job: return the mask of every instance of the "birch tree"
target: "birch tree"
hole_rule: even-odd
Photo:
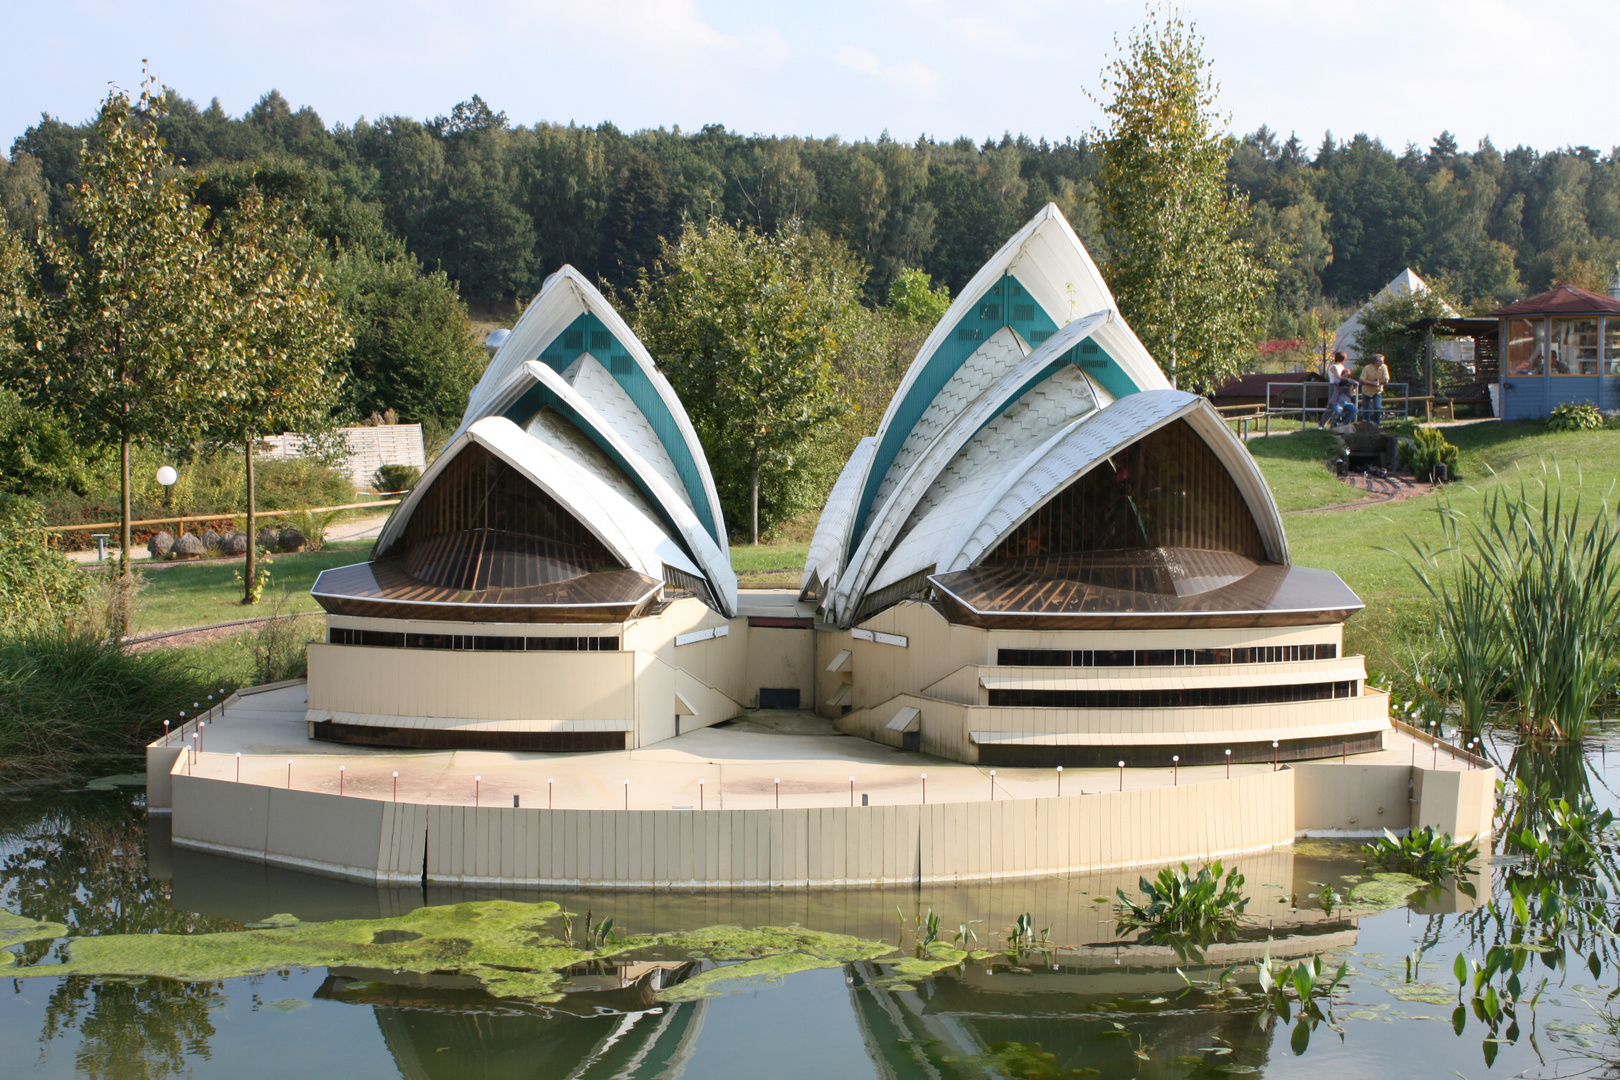
[[[1171,9],[1149,15],[1101,75],[1107,126],[1093,133],[1104,154],[1095,197],[1106,229],[1110,254],[1106,277],[1128,322],[1176,386],[1201,393],[1237,372],[1239,361],[1252,350],[1273,274],[1260,265],[1244,232],[1250,213],[1248,203],[1227,185],[1228,140],[1219,131],[1227,119],[1215,112],[1218,90],[1195,27]]]

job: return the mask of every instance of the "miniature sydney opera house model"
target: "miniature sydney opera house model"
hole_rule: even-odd
[[[850,733],[967,762],[1015,765],[1102,764],[1179,754],[1182,761],[1299,759],[1381,748],[1385,700],[1364,693],[1361,659],[1342,656],[1341,625],[1361,604],[1333,573],[1291,566],[1279,513],[1253,459],[1203,398],[1174,390],[1123,319],[1090,258],[1062,215],[1050,205],[1013,237],[960,293],[907,372],[875,436],[862,441],[831,492],[811,548],[798,610],[787,619],[742,615],[711,470],[680,402],[630,329],[592,286],[569,267],[552,276],[491,362],[452,441],[387,524],[370,562],[325,572],[313,592],[328,614],[328,642],[311,649],[309,717],[315,738],[372,745],[523,750],[597,750],[644,746],[768,703],[810,705]],[[750,629],[775,632],[749,664]]]
[[[1391,719],[1387,694],[1367,684],[1363,658],[1345,654],[1343,626],[1363,605],[1334,573],[1292,565],[1279,509],[1249,452],[1206,399],[1174,388],[1129,326],[1070,223],[1050,204],[1006,243],[959,293],[909,366],[874,435],[861,441],[829,491],[797,589],[739,590],[711,469],[685,409],[647,350],[603,295],[571,267],[552,274],[493,357],[449,443],[387,520],[368,562],[324,571],[311,591],[326,614],[303,681],[246,690],[148,750],[149,805],[172,810],[175,845],[364,880],[620,887],[743,888],[967,880],[1148,864],[1266,849],[1306,834],[1367,834],[1430,825],[1463,838],[1490,830],[1494,770]]]

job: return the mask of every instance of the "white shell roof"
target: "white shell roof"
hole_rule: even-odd
[[[571,512],[624,566],[662,581],[664,563],[697,576],[702,573],[659,523],[654,512],[630,485],[610,482],[576,450],[561,439],[554,443],[538,438],[501,416],[490,416],[477,421],[445,448],[389,521],[378,541],[378,550],[386,549],[403,531],[412,513],[439,474],[468,445],[475,442],[507,463]]]
[[[847,625],[857,616],[868,593],[942,567],[942,545],[977,526],[985,494],[1041,445],[1074,422],[1144,392],[1169,389],[1168,380],[1123,319],[1095,264],[1056,205],[1049,204],[1012,237],[963,289],[922,346],[891,401],[875,437],[864,441],[839,477],[811,545],[803,583],[819,583],[825,616]]]
[[[1230,473],[1257,524],[1270,562],[1288,563],[1286,538],[1275,503],[1254,460],[1206,400],[1189,393],[1168,389],[1135,394],[1072,424],[1002,475],[1001,481],[987,493],[973,513],[964,515],[962,532],[940,546],[939,571],[947,572],[970,567],[1033,513],[1084,474],[1120,450],[1176,420],[1183,419],[1204,439]]]
[[[469,406],[455,434],[459,435],[479,418],[497,413],[496,398],[523,364],[543,357],[583,314],[596,318],[610,335],[612,347],[622,349],[638,375],[645,378],[651,394],[645,406],[636,405],[618,382],[618,376],[603,371],[601,381],[589,375],[581,390],[616,421],[625,405],[641,414],[640,422],[659,444],[672,472],[680,473],[677,455],[692,466],[673,488],[697,515],[714,541],[724,549],[727,543],[717,491],[703,450],[684,407],[642,343],[600,292],[574,268],[566,265],[548,277],[491,360],[485,372],[469,396]],[[613,382],[621,401],[610,406],[595,395],[596,389],[606,389],[604,382]],[[662,425],[673,429],[662,435],[658,430]],[[593,356],[599,368],[605,357]],[[661,415],[648,416],[647,407]]]
[[[601,294],[570,266],[552,274],[501,345],[469,397],[469,406],[449,445],[388,522],[377,548],[384,551],[404,530],[419,501],[441,469],[470,439],[486,446],[563,504],[629,567],[663,580],[665,564],[706,580],[716,603],[727,616],[736,612],[736,588],[719,501],[704,453],[684,408],[640,341]]]

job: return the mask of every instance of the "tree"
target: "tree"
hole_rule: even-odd
[[[331,278],[355,341],[343,362],[346,372],[344,407],[359,417],[394,409],[402,421],[422,423],[429,442],[461,419],[471,390],[483,373],[486,361],[456,287],[443,272],[425,273],[413,257],[380,260],[363,253],[340,255],[334,262]]]
[[[215,349],[221,293],[205,228],[207,213],[192,204],[187,183],[177,175],[153,125],[143,118],[158,105],[145,85],[137,108],[123,90],[114,90],[103,103],[82,160],[82,180],[73,193],[72,220],[78,229],[41,237],[41,262],[50,287],[43,300],[32,349],[26,349],[15,371],[27,398],[56,409],[83,438],[120,446],[120,576],[128,582],[130,550],[130,452],[134,442],[162,443],[195,433],[203,401],[218,390],[219,352]]]
[[[1418,320],[1447,318],[1457,314],[1439,289],[1417,289],[1405,293],[1376,297],[1360,311],[1361,328],[1356,337],[1355,346],[1360,356],[1368,361],[1374,353],[1384,354],[1395,381],[1418,382],[1424,379],[1424,331],[1411,328]]]
[[[723,507],[732,520],[748,516],[751,542],[757,544],[763,522],[766,528],[796,511],[805,497],[801,486],[819,430],[846,409],[830,359],[840,350],[839,329],[865,277],[848,252],[790,225],[772,236],[714,221],[703,229],[688,223],[676,243],[665,243],[657,266],[642,275],[633,297],[638,329],[688,409],[715,473]]]
[[[261,589],[257,574],[254,447],[263,435],[295,428],[306,432],[326,421],[342,381],[333,368],[352,342],[338,306],[316,265],[316,244],[295,215],[253,193],[220,221],[215,237],[219,253],[217,266],[227,293],[221,347],[226,368],[210,396],[213,405],[206,424],[212,438],[244,448],[247,547],[243,604],[257,603]]]
[[[1116,58],[1103,73],[1102,84],[1112,99],[1102,105],[1110,127],[1095,133],[1104,155],[1096,196],[1110,242],[1109,280],[1123,313],[1174,384],[1200,392],[1236,373],[1239,359],[1251,349],[1271,274],[1257,262],[1246,236],[1250,217],[1247,202],[1226,187],[1227,143],[1215,132],[1217,89],[1194,27],[1173,13],[1153,16],[1131,35],[1125,55]]]
[[[903,269],[890,285],[888,296],[888,309],[899,317],[931,327],[943,317],[951,302],[949,291],[944,286],[932,287],[929,275],[921,270]]]

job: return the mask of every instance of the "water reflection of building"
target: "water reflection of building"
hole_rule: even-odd
[[[612,991],[577,993],[555,1009],[502,1003],[480,992],[329,979],[322,995],[372,1008],[387,1046],[405,1080],[462,1080],[473,1075],[485,1080],[585,1080],[632,1076],[649,1080],[672,1080],[683,1075],[703,1026],[708,1001],[659,1005],[652,996],[659,983],[655,972],[626,972],[616,997]]]
[[[1136,1075],[1143,1064],[1134,1054],[1147,1046],[1158,1062],[1185,1055],[1231,1066],[1264,1068],[1273,1034],[1255,1025],[1253,1009],[1190,1008],[1144,1009],[1140,990],[1101,986],[1085,992],[1068,985],[1075,975],[1060,968],[1047,972],[932,980],[914,990],[890,990],[883,985],[880,965],[858,964],[852,967],[851,1000],[878,1075],[888,1080],[936,1080],[949,1074],[938,1066],[948,1060],[997,1062],[1011,1075],[1025,1075],[1007,1068],[1043,1053],[1054,1055],[1048,1070],[1027,1075],[1069,1076],[1072,1070],[1097,1069],[1102,1076]],[[1173,971],[1152,974],[1175,979]],[[1210,1055],[1212,1046],[1229,1052]],[[1186,988],[1178,979],[1174,990]]]

